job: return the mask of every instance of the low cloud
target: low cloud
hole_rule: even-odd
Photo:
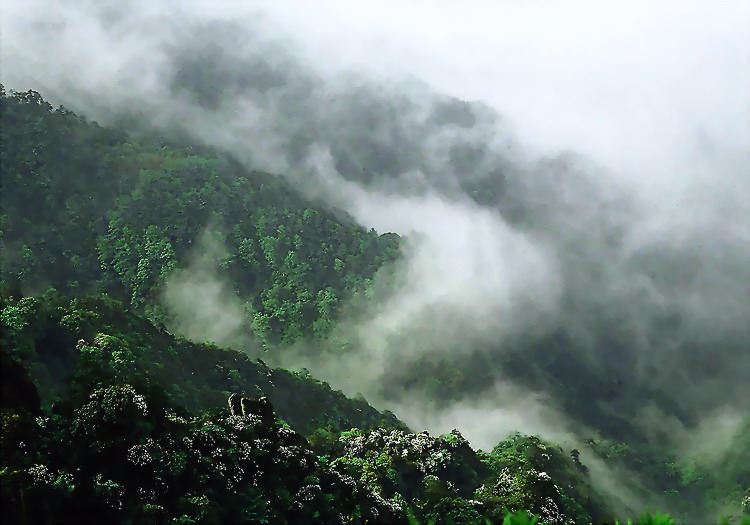
[[[166,309],[168,320],[167,325],[170,330],[189,339],[214,343],[221,346],[233,346],[251,352],[258,347],[258,343],[251,338],[247,320],[246,305],[230,287],[226,280],[221,274],[221,263],[228,253],[216,234],[207,229],[193,248],[186,267],[173,271],[165,283],[162,303]]]
[[[283,361],[310,369],[346,391],[362,391],[377,403],[394,404],[383,392],[393,374],[421,360],[450,365],[488,354],[497,364],[478,392],[440,406],[415,390],[398,389],[400,412],[408,421],[440,432],[454,418],[478,444],[497,437],[482,425],[550,434],[589,430],[580,414],[558,402],[563,395],[605,415],[626,417],[642,430],[657,421],[675,421],[688,428],[721,409],[740,414],[748,409],[750,317],[750,161],[748,37],[745,4],[635,3],[624,12],[585,1],[575,8],[499,5],[488,13],[484,2],[429,8],[391,3],[369,10],[325,2],[320,9],[331,16],[308,16],[310,7],[289,4],[261,10],[231,2],[212,3],[6,2],[2,19],[2,80],[9,89],[37,89],[50,98],[101,121],[208,144],[231,153],[248,166],[285,175],[302,191],[346,210],[365,227],[405,235],[404,260],[378,274],[375,287],[379,299],[339,325],[339,337],[354,342],[349,355],[333,357],[290,349]],[[241,337],[244,303],[220,280],[219,249],[208,244],[166,286],[165,298],[180,333],[225,345]],[[570,384],[507,371],[509,361],[522,370],[543,366]],[[607,400],[588,400],[593,383]],[[484,103],[465,103],[439,91],[464,98],[482,98]],[[379,56],[363,50],[377,39]]]

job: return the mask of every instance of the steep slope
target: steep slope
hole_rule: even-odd
[[[4,95],[0,101],[2,144],[1,172],[3,183],[2,215],[3,279],[8,284],[34,294],[49,286],[75,294],[100,290],[110,292],[161,321],[170,319],[162,307],[165,280],[172,270],[185,268],[207,253],[220,268],[230,297],[242,296],[243,315],[261,340],[268,343],[289,342],[315,334],[324,337],[335,319],[339,303],[365,288],[377,269],[398,257],[398,237],[365,231],[343,213],[301,198],[283,178],[259,172],[248,172],[231,158],[207,149],[177,148],[152,140],[131,138],[120,131],[102,128],[63,109],[55,110],[35,92]],[[213,249],[197,242],[207,229],[213,234]],[[231,334],[216,334],[225,343]]]
[[[352,401],[307,377],[261,366],[234,352],[179,341],[152,326],[149,321],[124,312],[119,304],[105,297],[68,300],[48,293],[43,299],[8,300],[3,309],[3,376],[13,374],[13,382],[4,382],[2,412],[2,513],[8,522],[194,522],[388,523],[427,522],[474,523],[483,519],[500,520],[510,511],[532,510],[550,524],[600,520],[613,515],[593,488],[584,466],[556,446],[516,434],[489,453],[475,452],[458,431],[436,438],[425,433],[412,434],[391,414],[380,414],[363,401]],[[32,381],[17,360],[20,355],[40,381],[41,404]],[[228,393],[251,392],[231,398],[227,408]],[[221,369],[231,363],[236,369]]]
[[[27,366],[40,391],[42,405],[47,411],[59,405],[66,406],[103,382],[114,378],[144,388],[154,388],[168,397],[173,406],[196,412],[224,406],[230,392],[262,393],[271,400],[279,416],[298,432],[308,434],[321,427],[336,431],[354,428],[371,429],[383,427],[406,430],[406,426],[393,415],[380,413],[363,400],[351,400],[328,385],[298,372],[268,368],[262,360],[256,361],[240,351],[220,349],[214,345],[196,344],[174,336],[146,319],[128,312],[121,303],[105,295],[70,299],[51,291],[38,298],[4,298],[1,313],[3,334],[2,343],[9,355]]]
[[[248,357],[285,352],[289,343],[307,341],[310,354],[330,351],[333,360],[358,350],[358,340],[330,339],[342,305],[357,297],[366,305],[373,293],[373,276],[399,258],[399,247],[405,242],[397,236],[360,228],[347,214],[302,196],[286,179],[248,170],[229,156],[207,147],[179,145],[101,127],[63,109],[54,110],[34,92],[2,95],[2,339],[6,352],[28,369],[41,394],[41,408],[70,424],[95,391],[104,400],[108,387],[126,388],[195,419],[225,406],[230,392],[260,393],[268,397],[280,420],[309,439],[316,451],[351,474],[370,481],[369,490],[388,497],[432,502],[411,509],[422,517],[439,516],[436,506],[470,521],[480,515],[498,519],[504,505],[513,510],[530,509],[554,522],[610,515],[599,502],[590,504],[585,471],[576,460],[560,459],[561,466],[551,480],[536,475],[548,470],[544,450],[531,439],[516,446],[513,437],[492,454],[504,456],[488,471],[462,446],[474,475],[452,471],[440,483],[426,477],[434,474],[426,458],[401,460],[407,448],[424,446],[438,455],[452,450],[453,442],[399,433],[407,427],[392,414],[379,412],[362,399],[348,399],[308,374],[271,368]],[[633,424],[644,408],[655,407],[688,428],[694,428],[700,412],[689,400],[667,396],[657,380],[637,375],[640,364],[629,347],[628,317],[621,323],[615,314],[627,306],[622,297],[588,316],[590,297],[576,286],[590,271],[596,288],[612,277],[575,250],[587,244],[589,235],[568,236],[568,222],[582,219],[561,201],[539,213],[532,200],[539,194],[522,184],[501,194],[519,198],[512,210],[492,200],[513,225],[548,239],[553,245],[559,236],[571,244],[563,254],[571,294],[564,297],[569,311],[556,330],[522,333],[511,340],[496,341],[492,333],[432,360],[431,354],[400,353],[401,334],[386,334],[393,359],[386,360],[377,386],[384,399],[394,399],[411,388],[445,405],[476,398],[505,377],[530,390],[552,395],[552,403],[578,424],[583,438],[599,433],[590,448],[609,462],[628,467],[646,480],[646,491],[666,492],[665,501],[687,515],[703,512],[703,496],[711,511],[738,512],[748,470],[730,460],[742,457],[742,432],[714,462],[688,457],[668,447],[671,426]],[[593,187],[584,174],[579,177],[562,160],[540,168],[531,181],[554,178],[556,185],[542,188],[586,192]],[[603,228],[593,232],[595,251],[618,246],[610,207],[592,206],[590,219]],[[474,110],[457,103],[433,117],[440,125],[472,127]],[[683,321],[667,314],[655,320],[648,333],[656,340]],[[236,350],[192,343],[171,332],[232,345]],[[522,456],[528,442],[542,459],[531,469],[516,453]],[[500,188],[498,173],[476,168],[491,187]],[[688,372],[702,379],[700,358],[690,363]],[[15,433],[16,412],[8,412],[7,436]],[[366,92],[358,100],[365,115],[373,106]],[[709,349],[720,351],[732,341],[731,332]],[[728,384],[726,398],[743,389],[743,384]],[[226,325],[227,309],[240,313]],[[274,509],[284,509],[289,499],[278,499]],[[554,510],[544,509],[546,498],[553,498]],[[19,378],[19,388],[31,391],[26,380]],[[163,437],[160,430],[147,435],[155,440]],[[9,401],[9,409],[23,408],[17,401]],[[741,377],[745,361],[732,372]],[[440,190],[451,194],[459,189],[447,186]],[[26,408],[36,409],[36,401],[26,401]]]
[[[51,291],[37,298],[5,298],[2,305],[3,425],[2,489],[4,518],[12,521],[99,522],[194,520],[213,522],[407,522],[407,515],[420,520],[472,523],[483,518],[502,519],[507,511],[531,510],[550,523],[572,523],[611,516],[611,512],[593,488],[584,467],[553,445],[517,435],[488,453],[475,452],[458,431],[435,439],[426,433],[413,434],[391,413],[380,413],[362,400],[351,400],[308,376],[266,366],[239,352],[180,340],[106,296],[69,299]],[[226,402],[230,394],[243,392],[242,410]]]
[[[213,414],[187,418],[176,414],[172,406],[157,395],[143,395],[130,384],[116,382],[96,389],[66,412],[54,412],[34,421],[24,414],[3,410],[2,511],[4,522],[86,523],[151,522],[271,523],[288,522],[324,523],[405,521],[402,509],[370,492],[363,484],[330,468],[310,450],[306,440],[274,417],[273,410],[264,397],[248,406],[242,415]],[[71,443],[61,449],[59,443]]]

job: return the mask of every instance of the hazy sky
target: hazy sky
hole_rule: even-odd
[[[453,95],[466,99],[483,99],[511,118],[525,145],[548,149],[574,148],[594,156],[612,166],[643,173],[643,161],[657,164],[659,169],[679,170],[683,150],[710,143],[721,143],[726,148],[747,150],[750,140],[750,0],[697,1],[555,2],[534,0],[525,2],[468,0],[460,1],[383,1],[375,3],[344,0],[322,0],[315,3],[284,1],[266,9],[305,44],[313,55],[330,57],[330,63],[368,65],[379,71],[408,72]]]
[[[148,18],[152,12],[174,13],[176,6],[214,18],[237,19],[260,10],[268,14],[273,29],[297,38],[314,61],[324,68],[361,69],[364,65],[382,74],[411,74],[456,97],[485,100],[511,119],[524,145],[551,152],[569,148],[583,152],[618,170],[652,180],[646,166],[659,173],[658,182],[671,184],[684,169],[695,169],[689,153],[696,148],[719,148],[719,155],[747,155],[750,142],[750,0],[693,1],[675,0],[614,2],[588,1],[492,1],[484,0],[438,1],[283,0],[276,2],[242,2],[235,0],[170,2],[144,2],[133,0],[120,7],[135,20]],[[4,0],[2,12],[2,44],[17,40],[13,27],[20,12],[26,19],[46,11],[53,24],[56,9],[83,8],[84,2],[37,0]]]

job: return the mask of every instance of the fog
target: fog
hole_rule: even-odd
[[[212,233],[209,225],[197,242],[191,253],[191,258],[186,266],[171,272],[165,283],[161,302],[174,322],[170,324],[169,329],[193,340],[210,342],[223,346],[249,347],[255,344],[245,329],[245,305],[233,291],[230,285],[220,274],[220,264],[229,255],[219,238]]]
[[[466,100],[486,100],[512,120],[525,146],[550,152],[570,148],[585,152],[619,171],[645,180],[644,165],[658,163],[658,177],[673,183],[677,173],[663,173],[665,165],[685,167],[690,150],[718,143],[722,149],[743,148],[748,145],[748,62],[750,51],[747,23],[750,18],[750,4],[740,1],[709,5],[705,2],[629,2],[626,6],[590,1],[556,4],[549,2],[437,2],[382,2],[377,9],[363,8],[360,2],[326,1],[310,6],[285,2],[273,12],[318,56],[329,56],[334,63],[361,66],[391,73],[404,72],[426,80],[437,89]]]
[[[647,433],[680,435],[692,422],[747,411],[750,397],[750,173],[750,4],[744,2],[515,3],[511,2],[283,2],[274,7],[249,3],[15,1],[5,1],[2,12],[2,83],[11,90],[31,89],[103,123],[148,123],[147,127],[225,149],[247,165],[287,176],[302,192],[324,197],[368,228],[405,235],[404,260],[380,274],[382,294],[364,313],[342,321],[338,335],[355,341],[351,352],[343,357],[294,347],[277,361],[303,367],[350,393],[361,391],[378,406],[392,408],[412,426],[442,432],[456,425],[476,446],[489,447],[513,429],[574,440],[592,430],[557,399],[561,391],[536,378],[533,389],[500,365],[542,359],[557,368],[554,342],[563,329],[564,362],[584,363],[624,392],[625,399],[588,400],[583,379],[566,387],[583,404],[607,414],[624,410],[640,392],[650,394],[635,405],[632,424]],[[231,296],[214,272],[196,263],[173,278],[165,303],[198,340],[229,341],[214,329],[224,325],[236,340],[243,299]],[[451,364],[488,353],[498,364],[476,394],[440,404],[413,390],[393,388],[389,377],[422,359]],[[202,321],[186,308],[199,292],[211,317]]]

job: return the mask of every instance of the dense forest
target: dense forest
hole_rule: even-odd
[[[642,399],[668,410],[689,426],[697,416],[653,384],[629,383],[626,373],[583,360],[572,351],[575,335],[560,328],[542,336],[517,337],[501,357],[482,348],[437,362],[423,356],[406,368],[395,362],[381,386],[380,400],[411,387],[444,404],[480,394],[481,377],[501,370],[533,390],[547,389],[587,436],[580,450],[515,432],[487,451],[473,448],[458,429],[439,437],[415,432],[394,413],[373,407],[362,395],[351,399],[301,368],[293,370],[277,366],[290,351],[343,356],[361,344],[336,330],[344,316],[357,318],[380,293],[376,280],[388,281],[405,256],[409,239],[361,227],[349,214],[293,186],[293,180],[249,168],[231,152],[122,124],[104,127],[62,107],[55,109],[37,93],[1,90],[2,236],[2,465],[2,514],[5,523],[67,522],[448,523],[609,523],[631,517],[638,523],[673,523],[666,510],[680,523],[722,519],[742,524],[750,520],[750,419],[745,414],[728,454],[708,463],[673,450],[658,428],[650,435],[630,423]],[[508,206],[509,194],[522,203],[523,189],[497,183],[498,171],[466,181],[463,190],[479,205],[493,205],[520,228],[554,230],[557,216],[532,216],[527,208]],[[612,498],[619,489],[605,486],[585,459],[627,473],[630,498]],[[431,119],[457,122],[482,109],[451,101]],[[453,155],[463,170],[483,172],[476,155],[465,149]],[[220,302],[231,302],[242,315],[234,320],[212,310]],[[379,156],[364,161],[373,173],[384,160]],[[609,345],[624,345],[613,332]],[[570,309],[582,307],[571,295]],[[544,169],[559,168],[559,158]]]

